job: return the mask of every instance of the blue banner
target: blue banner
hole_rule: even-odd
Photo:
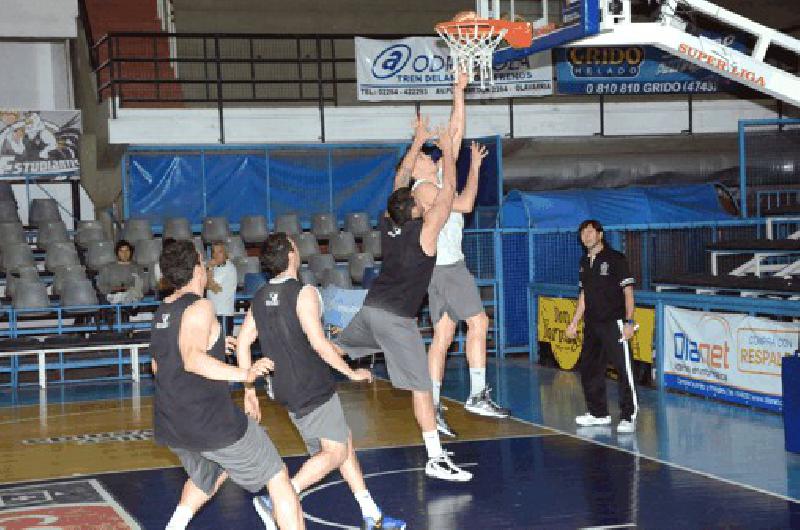
[[[728,90],[734,83],[694,64],[685,61],[655,47],[643,46],[626,46],[622,47],[577,47],[559,48],[555,50],[557,83],[557,94],[612,95],[693,94],[714,93]]]

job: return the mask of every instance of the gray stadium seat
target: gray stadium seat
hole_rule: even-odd
[[[316,276],[310,268],[302,267],[299,273],[299,278],[301,282],[305,285],[311,285],[315,286],[319,284],[318,283]]]
[[[82,265],[69,265],[58,268],[55,272],[53,279],[52,289],[52,293],[56,295],[60,294],[63,286],[66,281],[75,280],[82,280],[87,279],[85,270]]]
[[[311,233],[302,233],[294,237],[302,262],[308,262],[309,258],[314,255],[321,253],[315,235]]]
[[[267,239],[269,233],[268,231],[266,218],[262,215],[250,215],[241,217],[239,235],[246,244],[261,243]]]
[[[75,234],[74,240],[80,248],[85,249],[91,241],[102,241],[107,239],[105,232],[102,227],[92,225],[79,229]]]
[[[150,220],[146,218],[130,218],[125,223],[123,234],[121,239],[127,240],[136,247],[136,242],[143,240],[152,239],[153,235]]]
[[[244,285],[244,278],[247,273],[261,273],[261,265],[258,257],[243,257],[233,260],[237,271],[237,283],[240,287]]]
[[[8,244],[21,243],[25,243],[26,241],[25,231],[21,223],[17,222],[0,222],[0,248]]]
[[[34,199],[31,201],[29,213],[29,220],[28,225],[37,226],[46,221],[57,221],[62,219],[59,210],[58,205],[54,199],[47,198],[45,199]]]
[[[16,244],[10,244],[3,247],[2,252],[3,267],[7,273],[15,271],[20,267],[31,266],[35,266],[35,261],[30,248],[26,243],[18,243]]]
[[[90,280],[86,279],[79,279],[71,278],[64,282],[60,295],[61,306],[98,305],[98,296]]]
[[[21,266],[23,267],[18,267],[14,274],[6,274],[6,291],[5,293],[7,297],[13,297],[16,284],[22,280],[35,281],[39,281],[39,274],[38,269],[34,266]]]
[[[110,241],[92,241],[88,243],[86,253],[86,267],[93,271],[99,271],[105,264],[116,262],[116,256],[114,252],[114,244]]]
[[[20,221],[17,209],[17,205],[14,201],[6,200],[0,200],[0,222],[18,222]]]
[[[151,266],[157,262],[161,254],[162,246],[162,239],[146,239],[137,241],[134,252],[134,261],[138,264],[144,266]]]
[[[181,217],[166,218],[163,229],[163,238],[171,238],[177,240],[190,240],[193,236],[190,224],[188,219]]]
[[[371,254],[367,253],[357,253],[350,257],[348,265],[351,279],[356,283],[360,284],[362,281],[365,267],[370,267],[374,265],[374,261]]]
[[[317,279],[321,279],[324,270],[332,268],[335,266],[335,260],[331,254],[316,254],[309,257],[309,266],[315,275]]]
[[[91,219],[93,220],[78,220],[75,228],[76,232],[87,229],[91,229],[98,228],[102,229],[103,227],[102,223],[98,220]]]
[[[80,259],[73,243],[68,241],[64,242],[58,241],[49,244],[45,257],[45,268],[53,273],[57,268],[69,265],[76,265],[80,264]]]
[[[302,231],[297,214],[292,213],[288,213],[277,216],[275,223],[274,232],[283,232],[290,236],[299,234]]]
[[[20,280],[15,287],[15,295],[12,301],[13,308],[18,310],[22,309],[49,308],[50,304],[45,284],[37,280]]]
[[[237,235],[232,235],[234,236],[229,236],[225,242],[225,246],[229,259],[247,256],[247,252],[242,238]]]
[[[318,213],[313,215],[311,231],[317,239],[323,240],[327,240],[334,236],[338,231],[337,223],[333,213]]]
[[[202,238],[205,243],[223,242],[228,238],[230,234],[228,222],[225,217],[208,217],[203,220],[202,231]]]
[[[363,237],[372,230],[368,214],[364,212],[356,212],[347,214],[344,227],[345,231],[351,232],[357,239]]]
[[[334,286],[347,289],[352,288],[352,284],[349,272],[342,268],[335,267],[324,271],[321,281],[322,287]]]
[[[356,246],[354,237],[352,233],[344,231],[338,233],[331,239],[329,252],[333,255],[336,260],[347,260],[352,255],[356,253]]]
[[[375,260],[382,257],[381,244],[381,231],[373,230],[364,236],[362,240],[362,245],[363,251],[371,254]]]
[[[46,221],[41,223],[36,234],[36,246],[41,249],[47,249],[49,243],[69,241],[69,238],[66,227],[62,221],[58,220],[59,221]]]

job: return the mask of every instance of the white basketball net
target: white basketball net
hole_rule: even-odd
[[[450,33],[437,27],[437,31],[448,46],[453,60],[453,74],[458,75],[459,71],[466,72],[470,80],[475,79],[476,73],[482,90],[486,88],[486,82],[490,85],[494,84],[492,63],[494,51],[503,39],[507,31],[506,29],[497,30],[493,27],[487,32],[485,22],[471,24],[465,23],[457,27],[458,33]]]

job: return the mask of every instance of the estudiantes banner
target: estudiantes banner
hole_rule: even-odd
[[[72,174],[80,171],[79,159],[81,132],[81,114],[79,110],[65,111],[43,111],[8,109],[0,109],[0,176],[24,175]]]
[[[790,355],[798,348],[799,325],[741,314],[715,313],[688,310],[667,306],[665,310],[664,359],[665,386],[683,391],[778,411],[782,410],[781,366],[783,357]]]
[[[362,101],[403,101],[452,100],[452,88],[454,77],[452,73],[452,62],[447,46],[438,37],[411,37],[400,40],[378,40],[356,37],[355,42],[358,99]],[[473,82],[466,88],[466,99],[482,99],[541,96],[553,94],[553,71],[550,51],[548,51],[495,66],[494,75],[495,84],[482,91],[479,82]]]

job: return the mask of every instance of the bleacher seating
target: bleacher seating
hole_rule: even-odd
[[[319,240],[327,240],[334,236],[338,231],[337,222],[333,213],[317,213],[312,218],[311,233]]]
[[[188,219],[181,217],[176,218],[167,218],[164,223],[163,238],[171,238],[177,240],[189,240],[193,238],[191,227]]]
[[[33,199],[30,204],[28,224],[32,226],[40,226],[41,223],[48,221],[57,221],[61,220],[61,216],[59,210],[57,202],[53,199],[48,198],[46,199]]]
[[[287,213],[278,216],[275,220],[274,232],[283,232],[290,236],[300,234],[302,230],[297,214],[291,213]]]
[[[266,240],[269,233],[266,218],[262,215],[249,215],[241,218],[240,223],[240,235],[244,242],[248,244],[261,243]]]

